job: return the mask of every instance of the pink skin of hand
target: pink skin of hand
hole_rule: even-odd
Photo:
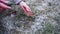
[[[28,16],[33,16],[33,14],[30,8],[26,3],[22,1],[23,2],[19,2],[21,3],[19,4],[24,11],[24,13]]]
[[[2,3],[0,3],[0,7],[6,9],[10,9],[12,8]]]
[[[10,2],[5,0],[0,0],[0,2],[2,2],[6,4],[8,4]]]
[[[11,9],[11,7],[9,7],[10,6],[4,5],[7,4],[10,1],[0,0],[0,8],[3,8],[3,9]],[[3,2],[2,4],[1,2]],[[4,4],[4,3],[6,3]]]
[[[7,4],[10,1],[0,0],[0,12],[2,12],[3,10],[5,10],[5,9],[11,9],[12,8],[6,5],[4,5]],[[3,2],[2,4],[1,2]],[[4,3],[6,3],[4,4]]]

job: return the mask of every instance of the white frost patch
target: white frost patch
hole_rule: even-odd
[[[45,18],[46,20],[47,16],[45,15],[38,15],[40,16],[36,16],[35,22],[34,25],[31,26],[31,29],[35,32],[38,30],[43,28],[42,25],[41,25]]]
[[[48,3],[46,3],[42,2],[42,6],[47,7],[48,5]]]
[[[44,6],[38,6],[34,9],[42,11],[40,10],[46,10],[42,7]]]
[[[8,16],[4,18],[3,19],[4,27],[8,28],[9,30],[12,29],[13,29],[14,25],[13,27],[14,20],[13,22],[13,17],[9,16]]]
[[[15,17],[15,15],[13,14],[11,14],[11,17]]]

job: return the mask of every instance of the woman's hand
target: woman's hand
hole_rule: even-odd
[[[10,9],[12,8],[6,5],[7,4],[10,2],[5,0],[0,0],[0,8],[9,9]],[[4,3],[5,3],[5,4],[4,5]]]
[[[12,8],[0,2],[0,8],[9,9],[10,9]]]
[[[1,2],[7,4],[11,1],[1,0],[0,1]]]
[[[33,16],[33,14],[30,8],[25,2],[21,1],[19,4],[24,11],[24,13],[28,16]]]
[[[4,4],[5,2],[7,5],[8,1],[2,0],[0,0],[0,12],[1,12],[5,9],[10,9],[12,8]]]

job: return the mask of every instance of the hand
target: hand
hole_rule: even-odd
[[[4,4],[5,3],[9,3],[7,1],[3,0],[2,1],[0,0],[0,12],[4,9],[10,9],[12,8]],[[3,3],[2,3],[2,2],[3,2]]]
[[[11,1],[1,0],[0,1],[1,2],[7,4]]]
[[[33,16],[33,14],[29,6],[28,5],[27,6],[25,2],[21,1],[20,4],[19,4],[24,11],[24,13],[28,16]]]
[[[6,9],[10,9],[12,8],[0,2],[0,7]]]

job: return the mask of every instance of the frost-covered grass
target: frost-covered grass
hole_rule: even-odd
[[[27,5],[29,5],[33,12],[35,16],[33,17],[27,17],[27,16],[23,14],[23,10],[20,9],[18,5],[14,6],[16,5],[12,5],[12,7],[13,9],[18,11],[16,15],[14,17],[8,16],[3,18],[3,21],[4,25],[3,26],[7,28],[8,32],[8,33],[13,34],[60,34],[60,12],[59,8],[60,10],[60,6],[59,2],[60,0],[43,0],[45,1],[39,0],[27,0],[29,1],[26,0]]]

